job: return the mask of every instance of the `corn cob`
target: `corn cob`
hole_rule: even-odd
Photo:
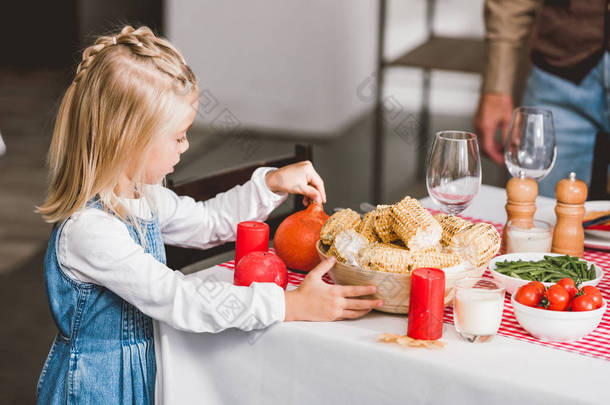
[[[379,238],[384,243],[388,243],[393,241],[399,239],[398,235],[393,231],[393,220],[391,216],[391,205],[378,205],[375,211],[374,228],[376,233]]]
[[[449,246],[452,251],[477,267],[481,267],[487,264],[497,253],[500,247],[500,235],[493,225],[486,223],[476,223],[470,227],[456,234],[452,239]]]
[[[450,244],[451,240],[456,234],[472,225],[470,222],[463,219],[459,217],[442,213],[440,213],[433,216],[438,221],[442,228],[442,232],[441,243],[443,246],[447,246]]]
[[[426,209],[417,200],[407,196],[401,201],[392,206],[391,210],[391,214],[394,219],[394,231],[409,249],[414,250],[425,250],[430,248],[437,244],[440,240],[442,235],[442,227]]]
[[[410,250],[405,246],[404,245],[400,239],[397,240],[390,243],[379,243],[379,245],[385,247],[389,248],[393,248],[405,250]]]
[[[387,244],[376,244],[362,249],[359,254],[358,262],[362,268],[377,271],[399,273],[408,273],[417,268],[424,267],[447,268],[457,265],[461,262],[461,258],[456,254],[448,252],[436,251],[409,251],[403,248],[397,248]]]
[[[330,216],[330,217],[322,227],[320,231],[320,239],[323,244],[332,245],[333,242],[337,234],[346,229],[355,229],[359,224],[361,220],[360,215],[354,211],[348,208],[339,211]]]
[[[361,268],[377,271],[399,273],[409,273],[410,269],[410,254],[408,250],[391,247],[390,245],[380,244],[376,244],[363,248],[360,252],[358,262]]]
[[[454,253],[435,250],[433,251],[423,251],[411,252],[411,270],[422,267],[447,268],[460,264],[462,260],[461,260],[460,256]]]
[[[344,263],[345,261],[345,260],[339,253],[335,245],[336,244],[333,244],[328,251],[327,254],[330,255],[334,256],[337,260],[338,261]]]
[[[425,249],[413,249],[412,252],[420,254],[427,253],[427,254],[438,253],[444,252],[447,249],[443,246],[442,246],[440,242]]]
[[[371,243],[377,242],[379,240],[375,232],[374,228],[374,224],[376,213],[374,210],[365,214],[360,224],[355,230],[362,235],[367,238],[367,240]]]
[[[332,246],[334,249],[333,253],[336,257],[344,259],[343,261],[349,264],[357,266],[358,265],[357,261],[358,255],[360,250],[369,245],[369,242],[366,237],[358,233],[353,229],[347,229],[340,232],[336,237]]]

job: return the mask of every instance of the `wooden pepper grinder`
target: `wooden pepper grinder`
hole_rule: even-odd
[[[509,220],[513,224],[527,229],[533,227],[533,217],[536,209],[535,202],[538,192],[538,186],[536,181],[531,178],[527,178],[524,172],[520,171],[518,177],[514,177],[509,180],[506,187],[507,197],[507,202],[505,206],[507,217],[507,221],[503,229],[501,248],[502,253],[506,253],[507,233],[507,225]]]
[[[587,186],[583,181],[576,179],[575,173],[571,172],[568,178],[563,179],[558,182],[555,191],[557,202],[555,210],[557,219],[553,234],[552,247],[552,253],[567,254],[573,256],[582,257],[584,252],[584,230],[582,224],[585,211],[584,204],[588,191]]]

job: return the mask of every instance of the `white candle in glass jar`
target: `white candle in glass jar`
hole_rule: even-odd
[[[537,220],[535,220],[531,228],[520,227],[513,224],[509,221],[507,225],[507,231],[506,235],[507,239],[506,244],[506,249],[507,253],[526,252],[550,252],[552,243],[552,226],[546,222]]]

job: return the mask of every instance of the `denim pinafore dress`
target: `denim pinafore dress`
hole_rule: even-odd
[[[68,276],[61,268],[57,258],[58,240],[65,222],[53,228],[45,257],[44,270],[47,294],[53,318],[58,328],[58,333],[53,343],[40,376],[37,388],[38,404],[153,404],[156,369],[152,319],[106,288],[90,283],[78,282]],[[136,229],[132,224],[126,223],[131,236],[136,243],[145,246],[145,251],[163,263],[167,262],[158,219],[149,220],[137,219],[147,243],[143,245]],[[98,203],[94,203],[94,207],[102,209]]]

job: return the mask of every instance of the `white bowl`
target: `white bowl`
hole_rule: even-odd
[[[496,271],[496,262],[511,261],[521,260],[530,261],[536,261],[544,259],[544,256],[563,256],[562,254],[550,253],[541,253],[525,252],[523,253],[512,253],[498,256],[491,260],[488,267],[494,279],[502,283],[506,286],[506,292],[512,295],[515,292],[522,286],[530,282],[531,281],[517,278],[502,274]],[[581,286],[596,286],[601,280],[604,274],[603,270],[597,264],[584,260],[587,262],[587,266],[594,265],[596,273],[596,278],[582,283]],[[550,282],[544,282],[546,289],[555,283]]]
[[[536,338],[543,340],[562,342],[573,341],[577,340],[585,336],[594,330],[600,323],[607,306],[605,299],[601,307],[591,311],[580,311],[576,312],[566,311],[555,311],[547,310],[526,306],[517,302],[513,295],[511,298],[515,316],[520,325],[529,333]]]

